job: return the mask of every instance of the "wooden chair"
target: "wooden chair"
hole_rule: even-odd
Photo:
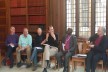
[[[72,59],[72,66],[73,64],[72,69],[73,69],[72,72],[74,71],[75,67],[75,62],[80,62],[84,63],[84,71],[85,69],[85,61],[86,57],[77,57],[73,56]],[[79,51],[79,53],[85,54],[89,52],[89,48],[88,44],[84,41],[83,40],[82,49],[79,49],[82,47],[78,47]],[[103,63],[104,65],[103,60],[101,60],[97,63],[100,64],[102,67],[102,72],[103,72],[104,67]],[[83,52],[80,52],[81,51]]]
[[[104,64],[103,60],[101,60],[97,63],[100,64],[102,67],[102,72],[103,72],[104,68]]]
[[[77,55],[73,55],[75,56],[72,56],[72,72],[75,72],[73,71],[77,68],[75,68],[76,64],[76,62],[79,62],[84,63],[84,71],[85,69],[85,61],[86,57],[78,57]]]
[[[87,56],[81,57],[77,56],[77,54],[73,56],[72,57],[72,72],[75,72],[73,71],[77,68],[75,68],[76,64],[76,62],[79,62],[84,64],[84,71],[85,69],[85,61],[86,57]],[[82,42],[78,42],[78,46],[79,54],[85,54],[86,55],[85,52],[86,54],[86,50],[88,47],[85,41],[80,41]]]
[[[54,70],[55,68],[56,70],[56,67],[57,61],[55,56],[51,56],[50,59],[52,59],[55,64]]]

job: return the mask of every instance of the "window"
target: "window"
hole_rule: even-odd
[[[92,34],[97,33],[98,27],[100,26],[104,26],[106,29],[106,22],[107,24],[106,17],[106,6],[107,2],[106,1],[108,0],[66,0],[66,13],[67,11],[66,18],[67,16],[66,21],[66,25],[67,27],[65,28],[70,28],[70,27],[74,30],[74,34],[76,34],[76,35],[81,37],[88,38],[91,36],[91,32]],[[94,31],[94,27],[90,27],[92,26],[90,25],[95,26],[95,30]],[[93,22],[90,21],[93,20]],[[79,10],[76,10],[77,9]],[[76,15],[77,14],[79,15]],[[92,18],[94,19],[91,19]],[[79,22],[76,22],[77,21]]]
[[[66,19],[67,17],[66,23],[67,21],[66,27],[68,28],[72,28],[73,30],[73,34],[75,34],[76,28],[75,20],[76,22],[75,17],[75,11],[76,13],[75,9],[76,11],[75,4],[75,0],[67,0],[66,3],[66,10],[67,14]]]
[[[106,27],[106,0],[96,0],[96,8],[95,12],[96,16],[95,17],[96,21],[95,24],[96,22],[95,27],[95,32],[97,33],[98,28],[99,26],[103,26]]]
[[[91,0],[79,0],[79,36],[88,38],[89,36],[90,38],[91,32]]]

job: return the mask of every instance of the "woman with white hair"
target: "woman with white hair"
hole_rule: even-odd
[[[100,26],[98,29],[98,30],[97,34],[94,35],[90,37],[89,42],[90,51],[88,52],[86,60],[86,72],[90,72],[91,69],[91,72],[95,72],[96,66],[98,61],[102,59],[102,60],[106,60],[104,59],[106,55],[105,56],[106,52],[106,48],[108,47],[107,44],[108,46],[107,41],[108,41],[107,37],[103,34],[105,34],[105,28]]]

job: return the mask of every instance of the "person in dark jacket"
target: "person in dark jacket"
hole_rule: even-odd
[[[89,44],[90,50],[87,55],[86,62],[86,72],[90,72],[91,69],[91,72],[95,72],[96,66],[98,61],[102,59],[103,60],[105,58],[106,54],[106,49],[108,46],[107,41],[108,43],[108,40],[106,36],[104,35],[105,31],[105,28],[103,27],[99,27],[98,30],[97,34],[94,35],[90,37],[89,41],[90,43]]]
[[[32,63],[33,61],[33,69],[31,70],[35,71],[37,66],[37,54],[43,52],[44,50],[42,44],[44,43],[45,35],[42,31],[41,27],[40,29],[39,27],[37,30],[37,34],[36,32],[35,37],[33,41],[33,52],[31,58]]]
[[[57,60],[59,65],[62,66],[62,61],[64,64],[64,68],[63,72],[68,72],[68,70],[69,58],[73,57],[71,56],[74,55],[75,51],[77,47],[77,41],[76,36],[72,35],[72,29],[70,28],[68,28],[67,33],[63,38],[62,43],[62,51],[58,52],[56,55]],[[62,60],[62,58],[64,55],[64,60]]]
[[[10,60],[11,64],[10,63],[10,68],[14,67],[13,66],[14,61],[13,56],[13,52],[17,51],[16,50],[17,45],[18,47],[18,36],[19,35],[15,34],[15,27],[12,26],[10,29],[10,34],[7,36],[6,41],[6,46],[8,49],[7,48],[8,52],[7,50],[7,56]]]

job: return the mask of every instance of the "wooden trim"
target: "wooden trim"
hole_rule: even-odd
[[[46,0],[46,32],[49,24],[48,21],[49,21],[48,14],[49,9],[50,5],[49,4],[50,0]]]
[[[10,11],[10,0],[5,0],[6,5],[5,3],[6,7],[6,16],[7,20],[6,18],[6,24],[8,27],[7,26],[8,29],[7,30],[8,32],[11,26],[11,22]]]
[[[28,0],[26,0],[26,25],[29,30],[29,22],[28,19],[29,21],[28,17],[29,19],[28,14],[28,6],[29,8],[28,4]]]
[[[91,0],[91,35],[94,35],[95,33],[95,0]]]
[[[108,0],[106,0],[106,34],[108,37]]]

